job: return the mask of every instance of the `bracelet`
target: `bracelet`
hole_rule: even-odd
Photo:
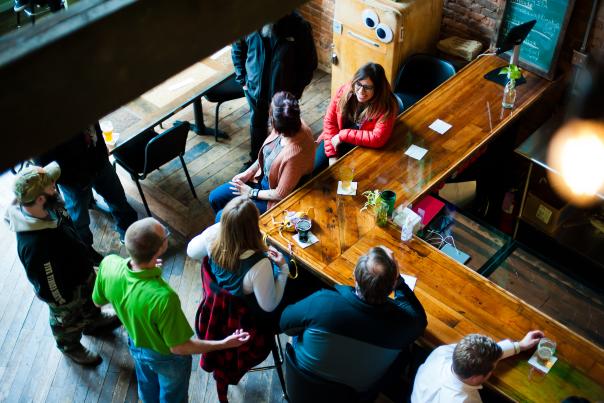
[[[520,346],[519,342],[515,341],[517,342],[513,342],[513,343],[515,354],[519,354],[521,350],[520,351]]]

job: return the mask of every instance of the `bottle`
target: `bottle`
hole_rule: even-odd
[[[516,96],[515,79],[509,79],[504,88],[502,104],[502,108],[511,109],[514,107]]]

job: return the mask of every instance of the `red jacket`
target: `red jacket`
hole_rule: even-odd
[[[396,117],[396,113],[392,113],[391,116],[385,119],[383,115],[376,119],[367,119],[361,123],[361,129],[342,129],[343,123],[343,117],[338,105],[341,97],[349,91],[350,84],[346,84],[339,88],[335,96],[331,101],[324,118],[323,132],[319,137],[317,141],[324,140],[325,153],[327,157],[334,157],[337,153],[331,142],[331,138],[339,133],[340,141],[356,145],[373,148],[380,148],[384,146],[390,138]]]

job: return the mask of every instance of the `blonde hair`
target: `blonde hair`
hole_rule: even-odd
[[[210,254],[217,265],[226,270],[233,272],[239,269],[240,255],[247,250],[260,251],[264,251],[265,249],[259,227],[259,212],[252,200],[245,196],[240,196],[231,200],[222,211],[220,231],[210,248]]]

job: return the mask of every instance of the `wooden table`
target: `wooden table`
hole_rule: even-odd
[[[539,328],[558,341],[559,361],[541,383],[531,383],[528,379],[528,353],[501,362],[489,384],[512,399],[523,401],[556,401],[573,394],[595,399],[604,397],[604,350],[593,344],[418,238],[406,243],[400,242],[400,229],[391,224],[386,228],[375,227],[373,214],[359,211],[364,203],[363,191],[377,188],[394,190],[397,195],[397,205],[411,203],[452,172],[455,168],[547,93],[552,83],[525,71],[527,83],[519,87],[516,108],[510,111],[501,108],[502,87],[482,78],[483,74],[505,63],[496,57],[484,57],[472,63],[400,116],[389,144],[381,150],[356,148],[328,169],[263,215],[261,219],[261,230],[270,233],[269,240],[286,250],[289,244],[272,229],[272,218],[281,219],[284,210],[302,211],[314,207],[313,232],[319,237],[320,242],[305,249],[293,247],[296,258],[329,283],[354,284],[353,269],[358,258],[372,246],[385,245],[394,251],[403,271],[418,277],[416,292],[428,315],[428,327],[422,340],[432,346],[456,342],[468,333],[483,333],[498,339],[508,338],[519,339],[529,330]],[[343,166],[353,167],[358,184],[357,197],[336,195],[338,169]],[[420,162],[403,155],[410,144],[416,144],[430,150]],[[427,128],[438,117],[454,126],[444,135],[440,135]]]
[[[108,148],[112,149],[122,144],[143,131],[154,127],[189,105],[193,103],[195,122],[190,129],[198,134],[214,135],[213,129],[205,127],[201,102],[201,98],[208,90],[229,78],[234,72],[229,45],[213,55],[193,65],[142,95],[142,99],[154,106],[153,110],[140,121],[121,133],[116,145]]]

